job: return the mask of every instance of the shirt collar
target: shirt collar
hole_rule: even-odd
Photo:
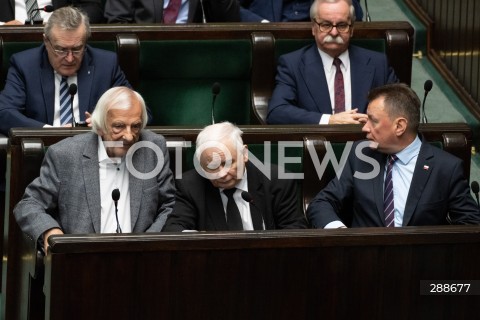
[[[98,135],[98,145],[97,150],[99,163],[117,163],[117,164],[122,162],[123,158],[118,160],[110,158],[107,153],[105,146],[101,137],[101,136]]]
[[[421,147],[421,141],[417,135],[413,142],[410,144],[405,148],[403,150],[396,154],[397,158],[405,165],[407,164],[418,155]]]
[[[331,72],[333,67],[334,68],[333,64],[334,58],[329,55],[321,50],[319,49],[318,49],[324,68],[327,72]],[[348,49],[341,54],[337,57],[342,61],[342,64],[346,71],[350,70],[349,69],[349,65],[350,61],[349,58]]]

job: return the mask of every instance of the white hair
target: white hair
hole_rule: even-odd
[[[117,109],[126,110],[131,108],[136,99],[140,103],[142,110],[142,130],[146,125],[148,116],[146,110],[146,106],[144,100],[139,93],[127,87],[122,86],[118,87],[115,87],[108,90],[101,96],[97,103],[94,111],[91,117],[92,125],[92,131],[99,135],[102,131],[104,133],[108,132],[107,123],[107,114],[110,109]]]
[[[242,135],[243,133],[238,127],[228,121],[214,124],[205,127],[198,135],[196,141],[196,149],[197,149],[207,142],[222,142],[228,139],[234,144],[236,148],[240,148],[243,144]]]

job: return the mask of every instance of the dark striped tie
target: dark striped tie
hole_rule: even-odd
[[[33,9],[38,9],[38,7],[37,0],[25,0],[26,6],[26,10],[28,18],[29,19],[30,19],[30,15]],[[31,17],[33,21],[42,19],[41,18],[39,10],[35,11],[32,17]]]
[[[60,105],[60,123],[62,126],[64,125],[72,122],[72,111],[71,113],[69,94],[68,77],[62,77],[62,79],[60,85],[59,97]]]
[[[394,209],[394,198],[393,187],[392,172],[393,166],[395,162],[398,158],[394,155],[389,155],[384,184],[384,203],[385,225],[388,227],[394,227],[394,216],[395,218]]]

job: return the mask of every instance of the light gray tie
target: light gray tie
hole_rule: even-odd
[[[33,13],[32,18],[30,15],[33,9],[38,9],[38,7],[37,0],[25,0],[26,6],[26,10],[28,18],[30,21],[30,16],[33,21],[34,21],[38,19],[39,20],[41,19],[40,12],[37,10]]]

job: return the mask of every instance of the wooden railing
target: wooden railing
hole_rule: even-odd
[[[427,26],[428,30],[427,53],[442,75],[459,94],[465,104],[476,118],[480,120],[480,27],[478,17],[480,13],[480,2],[476,0],[464,0],[460,1],[444,0],[404,0],[409,6],[421,19]]]

